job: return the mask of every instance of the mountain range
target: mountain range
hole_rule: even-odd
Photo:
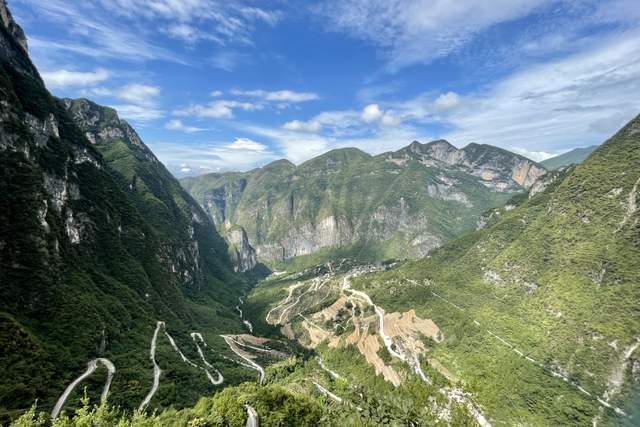
[[[446,141],[439,140],[424,144],[415,142],[400,150],[373,156],[354,148],[336,149],[297,166],[286,160],[279,160],[261,168],[244,173],[217,173],[184,179],[180,182],[205,209],[223,235],[230,227],[241,228],[259,260],[274,267],[288,263],[308,264],[341,256],[372,260],[423,256],[453,237],[474,229],[481,214],[488,209],[502,205],[517,193],[526,191],[547,171],[540,165],[519,155],[488,145],[471,144],[460,150]]]

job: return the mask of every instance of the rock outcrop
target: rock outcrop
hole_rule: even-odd
[[[253,270],[257,265],[257,251],[250,245],[249,240],[244,229],[238,226],[230,227],[226,232],[226,237],[229,244],[229,249],[231,257],[235,267],[235,271],[243,273]]]
[[[25,52],[28,52],[28,46],[26,36],[22,28],[15,22],[9,9],[6,0],[0,0],[0,18],[4,27],[14,39],[17,42],[19,46],[23,48]]]

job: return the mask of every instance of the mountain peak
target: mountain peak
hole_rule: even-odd
[[[410,145],[406,147],[410,151],[419,154],[425,153],[430,150],[437,149],[454,150],[458,149],[450,143],[444,139],[438,139],[424,144],[416,140],[413,141]]]
[[[589,155],[599,147],[598,145],[591,145],[593,146],[576,148],[567,152],[540,162],[540,164],[549,170],[557,170],[573,164],[578,164],[585,160]]]
[[[258,175],[265,176],[287,176],[292,173],[296,170],[296,165],[290,161],[286,159],[280,159],[272,162],[260,168],[258,168],[248,172],[249,174],[254,172]]]
[[[37,80],[39,84],[43,82],[38,71],[29,58],[27,42],[25,34],[21,27],[15,22],[5,0],[0,0],[0,20],[2,21],[0,27],[0,59],[10,64],[15,71],[24,76],[28,76]]]
[[[448,147],[452,148],[457,149],[456,147],[451,144],[451,143],[444,139],[440,139],[432,141],[431,141],[425,144],[427,146],[439,146]]]
[[[72,114],[81,116],[84,120],[97,121],[99,116],[101,120],[119,124],[120,120],[117,111],[111,107],[103,106],[85,98],[72,99],[68,98],[63,98],[62,100],[65,106]]]
[[[508,159],[517,158],[534,164],[538,163],[520,154],[489,144],[483,144],[472,142],[460,150],[464,152],[467,159],[475,161],[476,159],[480,159],[486,156]]]
[[[365,152],[360,149],[353,147],[345,147],[343,148],[337,148],[329,151],[318,157],[319,158],[330,158],[336,160],[348,160],[363,159],[367,159],[371,157],[371,155]]]
[[[135,130],[124,120],[120,119],[116,110],[110,107],[99,105],[94,102],[84,98],[76,99],[64,98],[62,101],[65,107],[76,123],[83,131],[92,144],[111,143],[115,140],[124,140],[144,150],[150,159],[155,157],[143,142]]]
[[[372,156],[357,148],[349,147],[341,148],[331,150],[302,164],[300,167],[301,170],[318,169],[334,169],[343,165],[368,160]]]
[[[412,156],[418,158],[422,161],[436,161],[451,165],[458,163],[460,159],[460,154],[458,149],[447,141],[443,139],[439,139],[423,144],[417,141],[413,141],[410,145],[400,150],[399,153],[408,153]]]

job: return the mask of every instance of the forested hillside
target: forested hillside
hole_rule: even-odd
[[[518,207],[498,210],[485,228],[453,241],[424,259],[386,273],[357,280],[355,285],[388,310],[403,311],[413,307],[418,315],[433,319],[443,332],[445,340],[433,349],[430,356],[469,385],[492,418],[513,423],[521,421],[534,425],[588,425],[594,420],[611,425],[636,425],[638,421],[640,321],[640,213],[638,206],[640,183],[640,117],[637,117],[599,148],[583,163],[558,175],[546,190],[529,198],[521,198]]]

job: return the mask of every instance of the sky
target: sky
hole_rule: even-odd
[[[54,96],[84,98],[112,107],[135,127],[145,142],[175,176],[257,168],[282,157],[298,164],[334,148],[356,147],[373,154],[396,150],[416,140],[426,142],[443,137],[459,148],[473,142],[499,146],[539,161],[575,148],[601,143],[640,112],[640,3],[636,0],[246,0],[10,0],[10,7],[27,34],[31,56]]]

